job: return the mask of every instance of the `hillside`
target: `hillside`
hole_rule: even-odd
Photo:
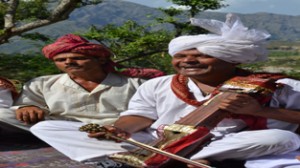
[[[36,29],[34,32],[38,32],[49,35],[55,38],[67,33],[78,32],[84,32],[92,25],[99,27],[108,24],[115,24],[120,25],[125,21],[130,19],[139,22],[140,24],[144,24],[152,22],[154,17],[163,15],[160,11],[156,9],[128,2],[111,0],[112,1],[106,1],[97,5],[91,5],[75,10],[71,15],[69,19],[52,25]],[[296,41],[300,39],[300,16],[292,16],[263,13],[258,13],[254,14],[239,14],[243,22],[246,26],[264,29],[270,32],[272,36],[271,40],[290,41]],[[45,44],[26,40],[22,40],[16,37],[17,38],[12,39],[11,43],[0,45],[0,53],[5,53],[9,54],[14,53],[24,53],[40,51],[40,48]],[[201,13],[196,17],[223,20],[225,19],[225,13],[209,12]],[[147,16],[151,15],[151,17]]]

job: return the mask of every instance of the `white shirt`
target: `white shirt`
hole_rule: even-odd
[[[136,90],[142,82],[141,79],[135,78],[131,78],[111,73],[109,73],[105,79],[95,89],[90,92],[83,88],[75,82],[66,74],[44,76],[33,79],[25,84],[23,88],[20,96],[11,109],[16,109],[21,106],[32,105],[37,106],[47,111],[50,119],[68,118],[78,120],[87,123],[111,124],[113,122],[118,118],[120,112],[125,111],[127,108],[129,100],[136,91]]]
[[[151,127],[151,131],[153,135],[155,135],[154,131],[162,124],[173,124],[182,117],[186,115],[196,109],[196,107],[187,104],[177,97],[170,88],[173,75],[166,76],[153,79],[146,82],[139,87],[138,90],[132,98],[129,104],[128,110],[122,113],[121,116],[128,115],[135,115],[147,117],[155,120]],[[279,83],[285,83],[286,85],[281,89],[276,91],[273,96],[271,103],[271,107],[279,107],[278,103],[279,104],[284,105],[284,108],[291,108],[295,110],[300,110],[300,103],[296,101],[300,100],[300,81],[290,79],[278,80]],[[221,136],[240,129],[245,127],[245,123],[239,119],[223,119],[212,132],[215,136]],[[293,131],[297,129],[298,125],[280,121],[268,119],[268,128],[274,128],[291,130]],[[189,80],[188,85],[189,88],[199,102],[200,101],[209,98],[209,96],[204,97],[200,90],[192,80]]]
[[[8,107],[12,106],[13,102],[12,94],[10,90],[9,89],[1,88],[0,89],[0,108],[10,108]]]

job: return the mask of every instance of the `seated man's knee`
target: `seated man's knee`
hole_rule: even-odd
[[[268,130],[262,130],[261,133],[262,133],[259,139],[256,140],[258,140],[260,145],[265,146],[268,148],[278,148],[282,150],[279,150],[278,154],[287,152],[291,151],[296,150],[300,147],[300,137],[296,134],[292,132],[284,130],[275,129],[272,129]]]
[[[38,132],[43,130],[49,128],[49,126],[47,122],[45,121],[41,121],[33,125],[30,129],[31,132]]]

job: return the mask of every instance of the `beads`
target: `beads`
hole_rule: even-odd
[[[79,131],[91,133],[97,132],[101,132],[105,131],[105,128],[102,126],[98,124],[90,123],[85,125],[84,125],[79,128]]]

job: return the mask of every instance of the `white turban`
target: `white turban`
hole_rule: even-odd
[[[262,30],[250,29],[244,26],[238,17],[232,14],[227,14],[225,23],[217,20],[199,19],[191,18],[191,24],[197,26],[201,27],[215,34],[188,35],[186,36],[181,36],[174,39],[169,43],[169,54],[172,56],[181,51],[190,49],[195,48],[200,52],[225,61],[233,63],[252,63],[267,60],[268,52],[266,48],[266,41],[270,36],[270,34]]]

